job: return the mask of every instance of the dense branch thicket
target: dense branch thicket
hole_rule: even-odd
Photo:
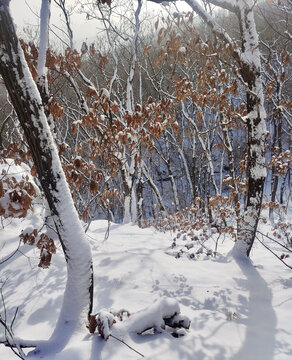
[[[218,22],[231,24],[228,32],[235,42],[227,45],[224,36],[217,37],[195,18],[192,12],[182,14],[169,12],[164,18],[157,19],[151,34],[143,26],[145,20],[139,5],[128,5],[133,14],[128,18],[119,15],[120,25],[109,25],[115,11],[100,3],[90,8],[90,17],[102,19],[104,36],[94,44],[83,44],[80,52],[69,47],[62,54],[48,49],[46,64],[49,70],[48,76],[50,97],[45,109],[51,118],[62,164],[79,214],[86,221],[97,218],[107,218],[116,222],[138,221],[141,225],[187,208],[194,209],[199,219],[225,231],[234,233],[248,224],[243,214],[253,202],[253,193],[264,187],[264,177],[255,177],[252,184],[253,164],[258,165],[258,154],[250,152],[256,144],[250,136],[253,132],[249,116],[255,103],[252,89],[256,80],[247,65],[237,59],[237,50],[240,46],[239,24],[243,15],[226,15],[219,13]],[[289,20],[291,16],[284,7],[261,5],[255,11],[261,50],[262,72],[261,77],[265,95],[266,127],[266,155],[267,181],[265,187],[264,206],[269,206],[271,219],[279,205],[287,205],[290,200],[291,170],[290,165],[291,131],[291,53]],[[3,156],[20,158],[30,163],[30,155],[25,141],[16,145],[15,136],[19,136],[18,120],[2,88],[3,105],[1,109],[0,143]],[[38,49],[35,44],[23,42],[22,46],[32,74],[36,80]],[[271,17],[278,19],[285,29],[280,34],[272,27]]]

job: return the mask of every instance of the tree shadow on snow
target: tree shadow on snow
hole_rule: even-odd
[[[235,257],[235,260],[240,268],[247,281],[243,281],[242,279],[235,279],[239,285],[249,291],[249,298],[246,302],[241,299],[243,309],[247,316],[246,320],[242,321],[246,326],[246,331],[245,338],[241,347],[237,353],[232,356],[230,360],[270,360],[274,359],[274,355],[276,342],[275,338],[276,330],[276,317],[272,302],[272,292],[265,281],[253,265],[249,259],[240,259]]]
[[[102,359],[101,354],[102,350],[105,345],[105,340],[96,334],[93,334],[90,338],[92,343],[91,348],[91,355],[89,360],[100,360]]]

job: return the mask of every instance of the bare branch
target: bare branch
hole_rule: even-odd
[[[292,249],[291,249],[286,246],[282,244],[278,241],[265,234],[258,230],[257,229],[257,233],[261,234],[262,236],[267,238],[272,241],[276,243],[282,247],[289,252],[292,252]]]
[[[66,3],[65,5],[66,0],[54,0],[55,4],[60,8],[64,16],[67,29],[69,39],[70,43],[70,48],[73,49],[73,32],[71,26],[70,20],[70,16],[69,12],[66,8]]]
[[[228,44],[234,48],[233,52],[233,56],[237,61],[241,62],[241,53],[239,49],[235,43],[232,39],[228,34],[225,29],[220,26],[202,7],[198,2],[197,0],[185,0],[186,3],[190,5],[190,6],[207,24],[211,29],[215,35],[216,35],[223,40]]]
[[[16,250],[5,259],[0,262],[0,266],[1,265],[7,261],[11,258],[18,252],[21,242],[21,241],[20,239],[18,246]]]
[[[111,334],[110,335],[110,336],[119,341],[125,345],[138,354],[142,357],[144,357],[144,355],[139,352],[132,347],[122,340]]]
[[[235,1],[233,0],[207,0],[207,3],[210,3],[221,8],[228,10],[235,13],[238,9],[238,6],[237,6]]]
[[[289,265],[280,257],[272,250],[266,245],[265,245],[263,241],[260,240],[258,236],[256,236],[257,240],[269,251],[279,260],[286,266],[291,269],[292,269],[292,266]]]

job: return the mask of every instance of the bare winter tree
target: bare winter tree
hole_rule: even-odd
[[[57,326],[50,339],[59,351],[63,348],[60,332],[64,332],[64,325],[70,332],[86,320],[92,309],[93,277],[91,251],[83,229],[78,217],[62,167],[58,156],[58,152],[44,111],[44,105],[40,93],[27,65],[9,10],[9,0],[0,0],[0,72],[7,89],[28,143],[40,183],[45,194],[57,233],[62,246],[67,264],[67,282],[62,307]],[[47,47],[47,37],[49,20],[50,0],[43,0],[41,12],[41,27],[40,50],[38,72],[38,85],[45,85],[45,58]]]

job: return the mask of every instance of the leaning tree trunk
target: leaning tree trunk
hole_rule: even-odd
[[[40,182],[49,206],[58,236],[62,246],[67,264],[67,282],[62,307],[57,326],[51,340],[60,341],[56,337],[57,329],[64,324],[72,328],[86,320],[92,309],[93,278],[91,250],[73,203],[69,188],[58,156],[58,152],[51,133],[44,110],[40,94],[30,72],[18,39],[9,10],[9,0],[0,0],[0,72],[8,91],[19,120],[24,132],[30,149]]]

